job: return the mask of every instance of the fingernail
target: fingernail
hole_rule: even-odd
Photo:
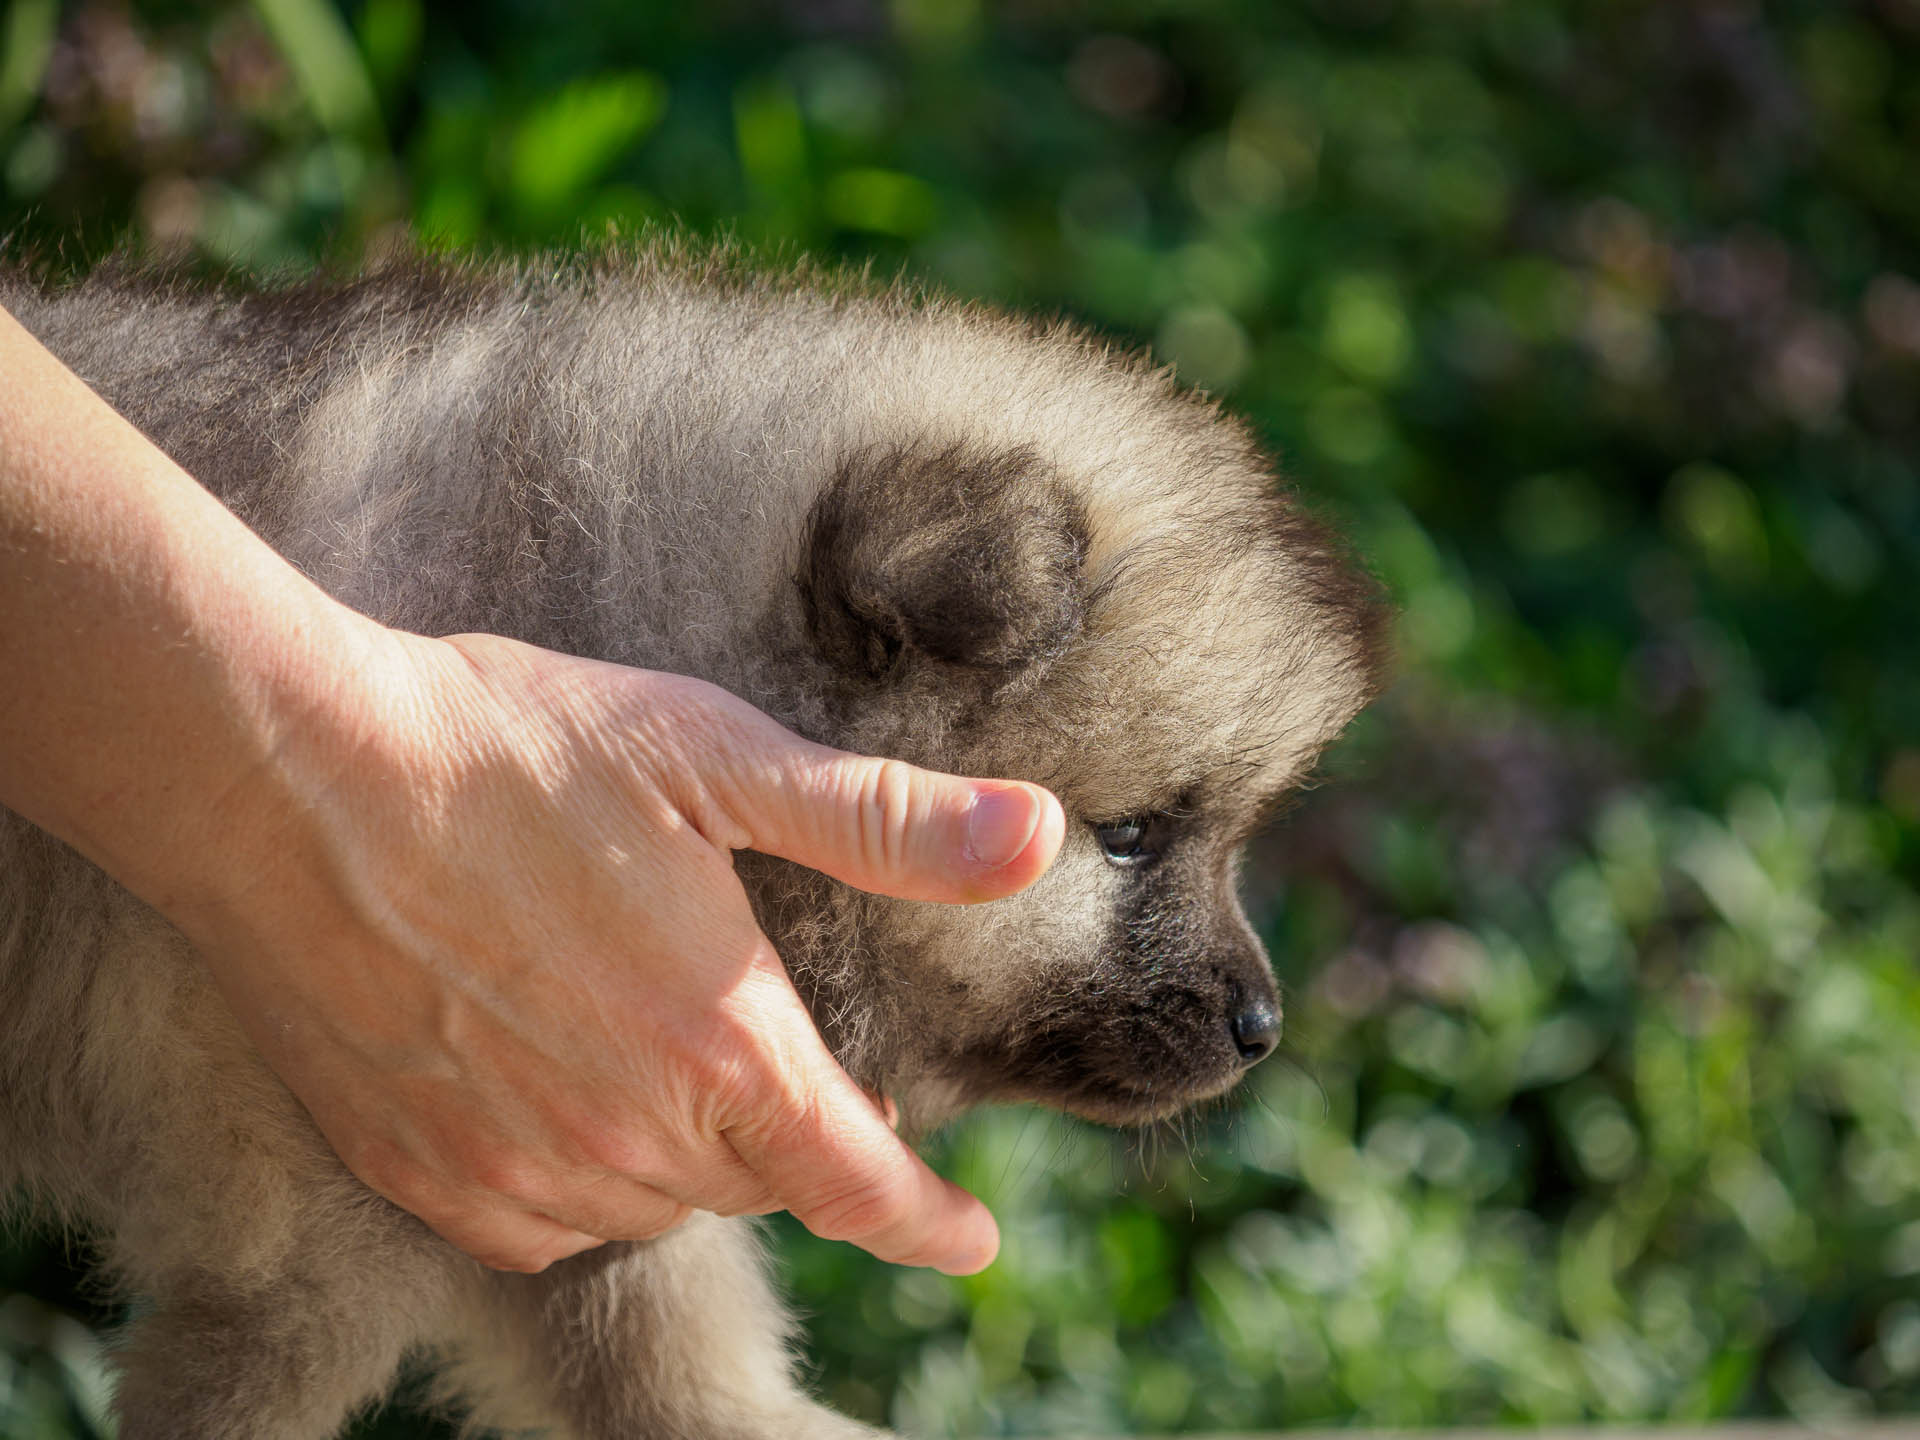
[[[984,1232],[974,1236],[975,1243],[968,1253],[951,1257],[936,1266],[946,1274],[960,1276],[976,1274],[990,1266],[997,1258],[1000,1247],[1000,1237],[997,1225],[989,1217]]]
[[[968,858],[984,868],[999,868],[1016,859],[1031,841],[1040,823],[1041,807],[1033,795],[1018,785],[998,789],[977,791],[969,814],[966,850]]]

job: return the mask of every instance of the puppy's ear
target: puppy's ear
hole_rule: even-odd
[[[809,518],[798,579],[810,630],[825,657],[844,670],[878,679],[917,654],[950,665],[1009,674],[1060,654],[1078,633],[1082,618],[1081,576],[1087,548],[1086,518],[1079,506],[1028,451],[982,453],[956,446],[939,452],[895,451],[863,454],[847,460],[816,502]]]

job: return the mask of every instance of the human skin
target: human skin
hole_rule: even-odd
[[[388,629],[337,603],[295,571],[0,310],[0,751],[0,802],[65,840],[169,919],[192,942],[247,1034],[357,1176],[483,1263],[533,1271],[604,1240],[655,1236],[696,1208],[728,1215],[787,1208],[819,1235],[852,1241],[888,1260],[966,1274],[991,1263],[999,1237],[986,1207],[927,1168],[831,1057],[752,915],[729,856],[747,847],[788,858],[865,889],[917,900],[973,902],[1018,892],[1045,871],[1065,833],[1060,804],[1039,786],[947,776],[815,746],[706,682],[579,659],[492,636],[423,637]]]

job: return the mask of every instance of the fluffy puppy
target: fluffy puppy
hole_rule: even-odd
[[[816,741],[960,773],[1028,778],[1053,789],[1070,819],[1059,861],[1024,895],[968,909],[861,895],[804,869],[750,854],[739,865],[756,910],[840,1061],[920,1129],[985,1100],[1035,1101],[1115,1124],[1145,1121],[1225,1090],[1276,1044],[1280,1000],[1233,889],[1237,848],[1373,692],[1383,630],[1374,587],[1277,483],[1245,429],[1147,364],[1072,329],[806,274],[758,277],[725,258],[648,252],[553,267],[410,266],[347,283],[222,292],[106,270],[65,289],[0,271],[0,303],[292,561],[348,602],[388,624],[433,633],[481,631],[719,683]],[[487,1272],[357,1183],[248,1045],[185,943],[162,919],[60,843],[0,810],[0,1174],[99,1239],[107,1265],[143,1301],[120,1349],[123,1440],[328,1437],[387,1388],[405,1355],[431,1352],[479,1426],[542,1427],[573,1437],[810,1437],[866,1432],[807,1399],[791,1377],[788,1319],[767,1283],[750,1223],[701,1217],[653,1243],[605,1246],[532,1277]]]

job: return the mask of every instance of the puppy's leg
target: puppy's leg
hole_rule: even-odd
[[[310,1294],[234,1295],[210,1291],[167,1298],[129,1327],[119,1357],[123,1373],[116,1397],[121,1440],[257,1440],[268,1435],[286,1440],[326,1440],[341,1430],[354,1411],[382,1395],[392,1382],[410,1337],[376,1319],[348,1315]]]
[[[116,1396],[120,1440],[323,1440],[339,1433],[356,1410],[383,1397],[408,1351],[444,1337],[459,1279],[479,1269],[396,1214],[388,1230],[385,1244],[368,1244],[364,1235],[321,1236],[284,1271],[250,1273],[243,1284],[209,1270],[168,1276],[152,1304],[123,1334],[118,1358],[122,1376]]]
[[[478,1406],[474,1418],[493,1425],[524,1424],[543,1413],[579,1440],[872,1440],[877,1432],[826,1409],[803,1393],[793,1377],[792,1323],[767,1281],[759,1240],[749,1223],[699,1216],[653,1243],[606,1246],[556,1265],[540,1276],[492,1276],[494,1330],[468,1340],[461,1384]]]
[[[237,1213],[224,1251],[211,1231],[200,1230],[203,1248],[196,1259],[132,1277],[152,1303],[123,1333],[117,1358],[122,1377],[116,1395],[120,1440],[325,1440],[337,1434],[356,1410],[384,1396],[407,1352],[443,1342],[457,1315],[457,1302],[481,1268],[433,1236],[418,1222],[339,1175],[314,1190],[272,1247],[244,1248],[245,1218]]]

